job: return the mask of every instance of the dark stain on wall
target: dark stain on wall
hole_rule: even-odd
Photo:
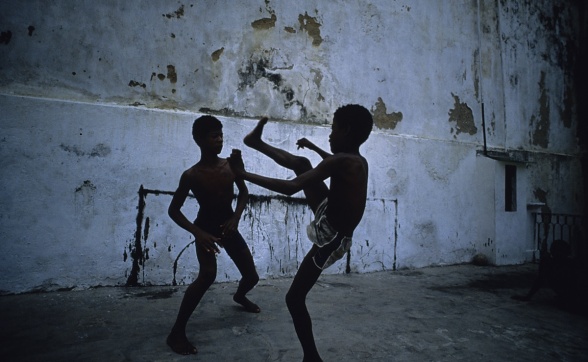
[[[279,88],[282,84],[282,76],[278,73],[273,73],[267,70],[269,63],[269,59],[262,57],[256,61],[251,58],[249,62],[244,68],[244,70],[239,70],[238,73],[240,80],[239,86],[239,90],[243,90],[247,87],[253,87],[258,80],[264,78],[273,83],[275,89]]]
[[[179,9],[171,13],[165,14],[163,14],[161,15],[169,19],[174,18],[181,18],[184,14],[184,5],[181,5]]]
[[[211,57],[214,62],[218,61],[220,57],[224,51],[224,47],[221,48],[215,51],[211,54]]]
[[[454,108],[449,111],[449,122],[455,122],[456,124],[455,131],[452,127],[451,132],[453,133],[455,132],[454,138],[459,134],[463,132],[468,134],[473,135],[477,133],[477,128],[474,121],[473,113],[470,107],[464,102],[460,102],[460,98],[456,95],[452,93],[451,94],[455,101]]]
[[[139,197],[138,211],[136,219],[136,226],[137,226],[135,234],[134,243],[129,245],[130,254],[132,261],[132,265],[130,273],[127,279],[126,286],[139,286],[139,273],[143,264],[144,259],[141,241],[141,236],[144,213],[146,193],[142,185],[141,185],[138,193]],[[126,260],[126,251],[124,255],[125,255],[124,259]]]
[[[155,77],[162,81],[165,80],[166,76],[164,74],[160,73],[159,74],[154,72],[153,72],[151,76],[150,80],[154,80],[152,79],[155,78]]]
[[[539,108],[539,117],[532,116],[530,126],[534,128],[531,141],[533,145],[539,146],[543,148],[547,148],[549,143],[550,121],[550,114],[549,99],[545,85],[545,72],[541,72],[541,78],[539,84],[540,89]]]
[[[89,180],[85,180],[82,185],[76,188],[75,191],[77,193],[82,191],[86,189],[93,191],[97,190],[96,189],[96,186],[92,184],[93,183]]]
[[[568,84],[564,91],[564,97],[563,104],[564,106],[561,112],[561,118],[565,128],[571,128],[572,124],[573,116],[572,110],[574,106],[574,92],[572,86]]]
[[[146,84],[145,83],[141,83],[133,80],[131,80],[128,85],[131,87],[135,87],[140,86],[138,87],[146,88]]]
[[[380,96],[374,107],[372,107],[372,111],[374,120],[374,124],[381,129],[394,129],[397,125],[403,118],[403,114],[400,112],[387,113],[387,107]]]
[[[213,115],[217,115],[229,117],[246,117],[246,114],[242,112],[236,111],[234,109],[228,108],[214,109],[206,107],[201,107],[200,109],[199,107],[199,112]]]
[[[5,45],[9,44],[12,37],[12,32],[9,30],[5,31],[2,31],[0,34],[0,44],[5,44]]]
[[[79,157],[87,156],[92,157],[104,157],[108,156],[111,152],[110,147],[102,143],[100,143],[93,147],[91,151],[87,152],[81,149],[77,145],[72,146],[68,146],[63,144],[60,145],[60,147],[63,151],[74,154]]]
[[[275,72],[270,69],[270,60],[264,55],[254,55],[238,72],[240,80],[238,89],[241,91],[248,87],[253,88],[260,79],[264,78],[274,85],[273,88],[279,91],[284,97],[284,107],[289,108],[295,105],[300,106],[301,119],[308,119],[308,113],[306,107],[299,100],[295,98],[295,92],[291,87],[284,85],[283,76],[279,73]],[[259,56],[259,60],[255,58]]]
[[[321,36],[320,29],[321,25],[315,18],[311,17],[306,13],[304,15],[300,14],[298,19],[300,26],[300,30],[303,30],[307,32],[309,36],[313,39],[312,45],[316,47],[320,46],[323,40]]]

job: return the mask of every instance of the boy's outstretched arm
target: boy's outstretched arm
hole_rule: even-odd
[[[323,160],[327,157],[331,156],[331,154],[323,150],[307,139],[306,138],[302,138],[297,141],[297,143],[298,149],[302,148],[306,148],[316,152]]]
[[[182,207],[190,191],[189,182],[189,176],[185,171],[181,176],[179,185],[168,208],[168,214],[173,221],[179,226],[192,234],[195,238],[195,242],[203,247],[208,252],[212,252],[219,253],[220,251],[216,244],[222,245],[220,239],[202,230],[187,219],[181,210]]]
[[[238,177],[273,191],[290,196],[299,191],[303,190],[305,187],[324,180],[330,177],[333,169],[336,165],[337,159],[333,157],[325,159],[314,168],[302,174],[291,180],[286,180],[271,178],[247,172],[244,167],[243,161],[238,150],[234,150],[228,159],[232,170]]]

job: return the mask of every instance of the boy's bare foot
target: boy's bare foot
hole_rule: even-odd
[[[262,143],[261,137],[263,130],[264,127],[268,120],[268,118],[266,117],[262,117],[259,121],[255,128],[248,134],[245,136],[243,140],[244,144],[250,147],[255,149],[258,145]]]
[[[185,335],[183,336],[175,334],[173,332],[168,335],[166,341],[167,345],[175,352],[182,355],[196,354],[198,352],[196,348],[189,342]]]
[[[244,296],[240,297],[234,294],[233,299],[236,303],[237,303],[243,306],[246,311],[252,313],[260,313],[260,308],[254,303]]]

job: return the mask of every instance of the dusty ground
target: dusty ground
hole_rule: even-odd
[[[588,317],[560,309],[554,303],[553,292],[544,289],[529,303],[512,300],[509,296],[526,292],[536,274],[537,264],[506,267],[483,267],[464,265],[378,273],[323,276],[310,294],[308,302],[318,347],[324,361],[588,361]],[[0,361],[302,361],[302,354],[284,300],[291,279],[262,280],[249,296],[262,307],[262,314],[245,313],[231,299],[236,283],[215,284],[196,311],[188,326],[188,338],[199,347],[199,355],[186,357],[174,354],[165,344],[165,338],[175,318],[185,287],[105,288],[77,291],[31,294],[0,297]]]

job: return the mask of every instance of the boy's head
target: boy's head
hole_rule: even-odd
[[[355,104],[348,104],[337,109],[334,114],[333,122],[337,122],[340,127],[345,128],[349,127],[349,141],[353,143],[354,145],[359,146],[367,140],[373,127],[373,119],[371,114],[365,107]]]
[[[218,131],[222,130],[222,123],[215,117],[209,115],[205,115],[196,119],[193,124],[192,130],[192,134],[194,139],[197,144],[205,138],[210,132],[214,131]]]

